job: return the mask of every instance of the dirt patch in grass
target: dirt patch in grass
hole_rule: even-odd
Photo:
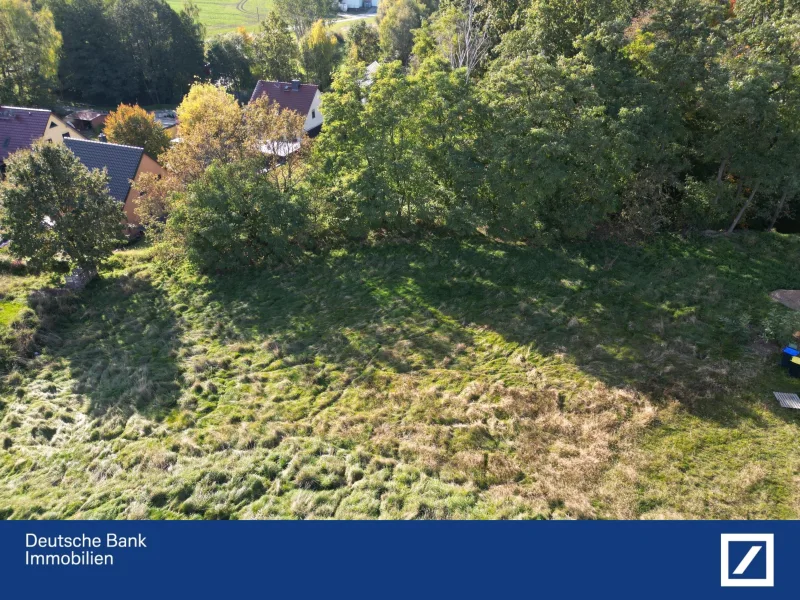
[[[800,290],[775,290],[770,295],[771,298],[777,302],[793,310],[800,311]]]

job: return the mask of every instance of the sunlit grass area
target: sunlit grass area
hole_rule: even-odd
[[[260,20],[264,19],[272,5],[272,0],[234,0],[230,1],[220,0],[200,0],[196,3],[200,11],[200,21],[206,28],[207,37],[232,31],[242,26],[249,31],[257,31]],[[183,6],[183,0],[168,0],[168,4],[175,10],[180,11]]]
[[[800,274],[791,261],[800,245],[792,236],[744,233],[731,238],[663,239],[641,246],[599,241],[552,247],[526,247],[480,240],[395,242],[341,250],[277,270],[201,277],[187,273],[166,275],[153,268],[149,248],[119,252],[98,280],[70,304],[51,307],[59,316],[37,338],[39,355],[25,360],[4,377],[0,413],[0,512],[17,518],[797,518],[800,418],[775,403],[771,391],[800,392],[800,386],[778,367],[778,344],[800,328],[796,314],[770,301],[767,293],[777,288],[800,288]],[[24,275],[6,275],[27,289],[44,283]]]
[[[345,35],[351,27],[360,21],[363,21],[368,24],[374,26],[376,25],[376,17],[374,16],[358,19],[344,19],[334,23],[329,27],[333,31]]]

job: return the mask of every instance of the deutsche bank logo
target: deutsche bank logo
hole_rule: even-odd
[[[774,534],[721,534],[721,587],[774,587]]]

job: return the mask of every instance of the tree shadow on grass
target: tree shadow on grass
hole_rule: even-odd
[[[572,244],[566,248],[534,248],[496,244],[466,244],[438,247],[435,262],[444,267],[440,273],[416,279],[424,299],[441,305],[447,314],[494,330],[506,340],[545,355],[563,355],[579,369],[613,387],[631,387],[656,399],[676,399],[701,416],[734,427],[743,416],[758,424],[763,421],[753,409],[754,382],[764,385],[764,370],[775,380],[799,389],[798,384],[782,375],[777,366],[777,344],[765,355],[758,339],[764,321],[777,308],[767,294],[778,287],[800,287],[800,275],[784,257],[799,249],[794,239],[746,238],[687,241],[668,237],[646,247],[633,247],[611,242]],[[771,407],[781,418],[800,423],[795,414]],[[474,273],[458,272],[458,266],[469,263]]]
[[[54,327],[49,351],[56,360],[67,360],[74,382],[73,391],[90,398],[89,415],[104,421],[114,421],[105,434],[113,436],[135,412],[153,419],[161,419],[175,404],[180,392],[181,373],[176,361],[180,340],[179,325],[163,292],[150,281],[146,272],[94,280],[78,297],[73,310],[59,318]]]
[[[275,348],[277,363],[270,368],[313,363],[316,359],[345,368],[351,367],[360,371],[367,367],[402,373],[435,366],[451,354],[454,347],[471,343],[472,336],[456,322],[444,316],[420,296],[408,276],[409,265],[407,256],[382,253],[375,255],[368,251],[337,257],[320,258],[290,269],[222,277],[206,283],[203,289],[205,306],[197,307],[206,328],[213,327],[215,337],[224,343],[255,342]]]
[[[320,361],[362,377],[366,370],[405,372],[434,368],[467,374],[483,365],[459,357],[459,348],[472,348],[488,332],[498,334],[508,356],[524,349],[545,357],[558,357],[611,387],[628,387],[656,399],[677,399],[699,415],[733,427],[743,417],[759,422],[751,391],[742,394],[742,387],[763,374],[767,359],[751,351],[760,323],[775,307],[767,295],[773,288],[800,287],[800,276],[783,257],[798,250],[798,242],[780,237],[741,238],[689,241],[669,237],[641,248],[610,242],[577,243],[564,247],[529,247],[484,241],[441,240],[412,246],[392,244],[330,255],[290,269],[218,278],[204,285],[200,319],[217,320],[217,335],[224,341],[258,341],[276,345],[278,358],[268,369]],[[783,419],[796,420],[795,416],[776,411]]]

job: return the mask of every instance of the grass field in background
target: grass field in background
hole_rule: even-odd
[[[800,273],[790,259],[800,253],[800,239],[788,235],[742,233],[735,236],[689,241],[666,237],[640,247],[600,241],[549,247],[528,247],[485,241],[436,240],[350,248],[280,269],[205,278],[185,273],[168,276],[155,270],[147,247],[119,252],[97,280],[40,335],[42,352],[3,378],[0,393],[0,507],[5,518],[795,518],[800,517],[800,417],[776,404],[771,391],[799,392],[800,384],[778,368],[779,346],[768,339],[788,339],[800,326],[799,315],[771,302],[767,294],[777,288],[800,288]],[[6,273],[0,284],[14,303],[45,280]]]
[[[272,7],[272,0],[248,0],[231,2],[222,0],[201,0],[197,3],[200,10],[200,20],[206,28],[206,38],[233,31],[240,27],[244,27],[247,31],[254,32],[258,31],[259,25],[259,19],[263,20],[268,12]],[[359,19],[345,19],[331,24],[331,30],[343,34]],[[171,7],[176,11],[180,11],[183,5],[183,0],[167,0]],[[363,18],[369,24],[375,24],[376,16]]]
[[[332,24],[330,28],[333,31],[339,33],[343,35],[356,23],[360,20],[365,22],[370,25],[376,25],[376,16],[372,16],[361,19],[347,19],[341,20]]]
[[[259,22],[259,16],[263,20],[272,6],[272,0],[242,0],[236,1],[214,0],[198,0],[197,4],[200,10],[200,21],[205,25],[207,38],[215,35],[232,31],[240,27],[244,27],[249,31],[257,31]],[[180,11],[183,5],[183,0],[167,0],[171,7],[176,11]]]

